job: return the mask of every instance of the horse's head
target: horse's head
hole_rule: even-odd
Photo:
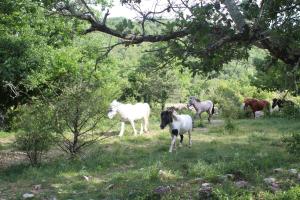
[[[191,96],[189,99],[187,106],[188,108],[192,106],[192,105],[196,105],[194,104],[198,101],[201,101],[194,96]]]
[[[278,104],[278,99],[276,98],[275,97],[272,101],[272,109],[274,109]]]
[[[115,100],[114,99],[110,105],[108,112],[108,116],[110,120],[111,119],[117,114],[118,107],[120,103]]]
[[[248,107],[249,106],[255,101],[256,101],[256,99],[246,98],[244,101],[244,109],[245,111]]]
[[[173,122],[173,117],[172,119],[173,111],[171,110],[165,110],[167,111],[162,111],[161,114],[161,121],[160,128],[163,129],[169,124]]]
[[[247,109],[249,105],[248,103],[244,103],[243,106],[244,111],[247,110]]]
[[[282,108],[285,101],[286,100],[278,99],[274,98],[272,104],[272,109],[276,107],[276,105],[280,108]]]

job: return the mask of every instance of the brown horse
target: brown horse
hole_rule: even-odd
[[[244,110],[246,110],[249,105],[253,113],[254,119],[255,117],[255,112],[258,111],[263,111],[265,108],[267,112],[270,112],[270,104],[269,102],[265,100],[249,99],[248,98],[244,100]]]

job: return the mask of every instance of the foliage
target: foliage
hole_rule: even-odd
[[[298,133],[294,133],[290,136],[287,136],[282,139],[282,140],[284,143],[288,152],[292,154],[299,155],[300,155],[300,134]]]
[[[14,122],[14,125],[17,131],[16,140],[16,147],[20,150],[25,152],[30,161],[31,165],[37,165],[41,163],[42,155],[49,150],[54,142],[54,136],[52,130],[52,112],[50,108],[46,105],[41,102],[33,102],[35,103],[25,105],[18,108],[18,114]]]
[[[100,113],[102,109],[94,102],[101,100],[101,98],[93,93],[95,91],[91,88],[89,88],[82,82],[69,88],[65,88],[62,90],[63,94],[58,97],[56,101],[55,109],[55,113],[56,124],[55,122],[56,131],[61,135],[62,143],[58,145],[62,148],[61,149],[68,153],[73,157],[84,147],[92,143],[96,140],[94,135],[90,134],[96,129],[96,125],[100,122],[101,117],[104,117]],[[72,135],[70,139],[66,136],[70,131]]]
[[[40,7],[36,1],[30,0],[23,0],[9,1],[5,0],[0,2],[0,27],[1,31],[0,42],[0,92],[1,97],[0,102],[0,111],[4,116],[11,107],[15,108],[19,105],[30,101],[33,96],[43,95],[45,85],[38,85],[34,88],[32,84],[29,88],[27,83],[31,76],[37,71],[49,67],[50,59],[53,53],[58,48],[69,45],[74,36],[78,34],[77,31],[80,31],[81,21],[80,23],[76,20],[68,20],[62,17],[57,16],[47,15],[44,8]],[[9,118],[6,115],[6,127],[9,122]]]
[[[176,69],[172,70],[166,69],[159,69],[159,64],[160,60],[156,54],[150,54],[144,54],[140,59],[139,65],[128,77],[129,86],[124,90],[123,95],[120,99],[125,99],[131,97],[138,101],[142,101],[150,103],[157,103],[161,104],[161,108],[163,109],[166,102],[169,97],[176,92],[180,93],[181,89],[187,86],[180,86],[184,81],[184,75],[178,73]],[[173,65],[170,62],[169,65]],[[180,80],[181,76],[183,78]]]

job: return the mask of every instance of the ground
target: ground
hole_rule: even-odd
[[[8,133],[0,133],[0,154],[1,158],[0,183],[0,199],[22,199],[23,193],[33,193],[36,199],[182,199],[199,199],[199,190],[203,183],[210,183],[212,190],[211,199],[300,199],[300,190],[298,174],[294,175],[288,172],[288,169],[296,169],[299,174],[300,166],[300,158],[287,153],[281,140],[283,136],[299,130],[300,126],[299,120],[292,120],[276,118],[268,118],[266,119],[247,119],[234,121],[234,128],[230,131],[225,130],[222,120],[216,120],[211,124],[204,123],[205,128],[195,128],[192,137],[193,144],[191,148],[187,147],[188,137],[184,138],[184,145],[171,154],[167,151],[170,144],[170,137],[167,129],[159,130],[159,121],[152,120],[150,133],[136,137],[132,136],[129,126],[127,127],[124,138],[114,137],[96,144],[88,149],[76,160],[68,160],[66,156],[55,148],[50,152],[46,161],[39,167],[31,167],[26,163],[24,154],[13,151],[13,136]],[[275,177],[278,188],[273,188],[264,182],[264,178]],[[246,181],[246,186],[240,188],[235,184],[239,181]],[[234,175],[228,179],[224,179],[225,173]],[[273,172],[277,168],[282,168],[282,172]],[[158,191],[164,194],[158,194],[154,191]]]

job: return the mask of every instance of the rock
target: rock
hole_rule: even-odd
[[[276,179],[271,177],[267,178],[265,178],[264,181],[266,184],[271,185],[273,183],[275,183]]]
[[[169,186],[159,186],[153,190],[153,192],[160,195],[171,192],[171,187]]]
[[[177,177],[171,173],[172,172],[161,170],[159,170],[158,174],[161,180],[162,178],[163,180],[166,179],[166,180],[169,179],[174,179]]]
[[[281,168],[277,168],[272,170],[274,171],[272,172],[277,173],[282,173],[284,170]]]
[[[272,183],[271,184],[269,187],[273,192],[275,192],[281,189],[280,188],[280,187],[278,183],[274,182]]]
[[[83,176],[83,178],[87,181],[89,181],[91,177],[89,176]]]
[[[294,175],[296,175],[298,173],[296,169],[290,169],[288,170],[289,174]]]
[[[203,182],[202,187],[211,187],[211,183],[204,183]]]
[[[200,188],[198,192],[199,198],[200,199],[208,199],[212,197],[213,193],[212,194],[213,189],[210,183],[203,183],[201,188]]]
[[[235,176],[233,175],[235,174],[224,174],[226,175],[221,175],[217,177],[222,181],[224,181],[233,180]]]
[[[23,199],[29,199],[34,197],[34,194],[30,193],[26,193],[22,195]]]
[[[37,190],[37,191],[41,189],[41,184],[37,184],[39,185],[34,185],[33,188],[33,190]]]
[[[107,190],[113,189],[114,185],[115,184],[111,184],[107,186],[106,189]]]
[[[225,175],[229,180],[233,180],[235,176],[232,174],[225,174]]]
[[[167,174],[167,172],[163,171],[164,170],[159,170],[159,171],[158,173],[160,177],[168,175]]]
[[[189,182],[189,183],[194,184],[201,184],[205,181],[204,180],[203,178],[196,178],[190,181]]]
[[[244,188],[248,186],[248,182],[246,181],[238,181],[234,183],[237,188]]]

